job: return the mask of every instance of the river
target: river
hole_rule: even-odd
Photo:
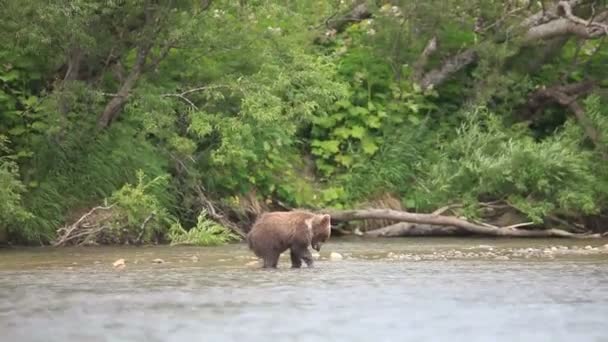
[[[314,268],[290,269],[287,254],[281,259],[278,270],[263,270],[253,264],[251,254],[243,244],[207,248],[158,246],[148,247],[24,248],[0,249],[0,337],[4,341],[346,341],[608,341],[608,250],[607,241],[536,240],[510,239],[403,238],[362,241],[355,239],[334,239],[324,246]],[[121,258],[125,260],[125,267],[114,267],[112,263]],[[343,258],[330,258],[330,252],[340,253]]]

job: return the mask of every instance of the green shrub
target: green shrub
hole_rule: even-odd
[[[594,171],[594,153],[581,147],[581,139],[583,135],[578,125],[570,120],[561,131],[542,141],[537,141],[517,129],[504,127],[497,116],[482,108],[469,112],[467,121],[461,126],[455,139],[443,143],[436,153],[422,163],[420,168],[421,176],[414,191],[409,198],[419,207],[427,209],[440,206],[455,201],[471,204],[482,198],[503,199],[508,201],[535,221],[540,221],[542,217],[558,209],[566,211],[579,211],[583,213],[592,213],[598,210],[597,200],[600,195],[598,185],[607,182]]]
[[[205,210],[203,210],[198,217],[197,225],[186,231],[179,222],[176,222],[170,227],[168,236],[171,241],[171,245],[186,245],[209,246],[215,246],[224,244],[234,240],[238,240],[239,237],[226,228],[207,218],[207,214]]]

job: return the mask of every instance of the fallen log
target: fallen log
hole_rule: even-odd
[[[371,237],[395,237],[418,236],[462,236],[473,235],[469,232],[456,226],[444,226],[425,224],[419,224],[404,222],[399,223],[365,232],[364,235]]]
[[[360,220],[379,219],[430,225],[427,227],[412,228],[407,226],[397,224],[381,229],[386,229],[378,236],[390,236],[399,232],[403,234],[415,231],[419,233],[424,231],[428,234],[432,234],[438,230],[445,230],[449,227],[457,228],[463,232],[472,235],[480,235],[502,237],[550,237],[573,238],[599,238],[600,234],[579,234],[557,229],[533,230],[525,229],[521,229],[522,224],[504,227],[499,227],[486,224],[474,223],[458,217],[441,215],[437,213],[426,214],[418,213],[412,213],[387,209],[364,209],[362,210],[351,210],[328,212],[330,214],[332,221],[341,222]]]

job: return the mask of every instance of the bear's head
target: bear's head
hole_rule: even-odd
[[[330,215],[326,214],[316,215],[308,220],[307,219],[307,223],[312,232],[311,244],[312,248],[319,252],[321,248],[322,243],[324,243],[330,238],[331,232],[331,228]]]

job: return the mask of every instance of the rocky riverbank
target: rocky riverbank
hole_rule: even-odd
[[[604,254],[608,255],[608,244],[596,246],[589,245],[585,246],[564,246],[558,245],[542,247],[514,248],[507,248],[488,245],[481,245],[460,249],[446,249],[421,252],[388,252],[387,254],[355,255],[347,252],[343,253],[332,252],[320,254],[314,252],[313,256],[315,259],[335,261],[353,259],[368,259],[417,261],[434,260],[475,259],[486,259],[502,261],[522,259],[554,259],[563,256],[587,256]]]

